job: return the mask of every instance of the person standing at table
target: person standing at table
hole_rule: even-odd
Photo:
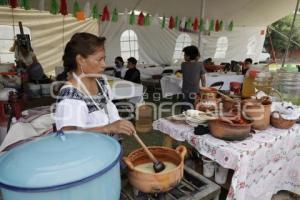
[[[133,57],[131,57],[127,59],[127,64],[128,62],[127,66],[128,70],[127,70],[125,75],[124,80],[130,81],[136,83],[141,83],[140,76],[140,71],[136,68],[137,60]]]
[[[251,58],[247,58],[247,60],[246,58],[242,66],[242,74],[245,76],[246,75],[248,70],[252,67],[252,64],[253,62]]]
[[[200,57],[199,49],[195,46],[191,45],[184,48],[183,47],[184,56],[184,60],[185,60],[181,65],[182,74],[183,78],[182,90],[183,96],[183,103],[188,104],[190,105],[183,105],[182,110],[186,110],[190,108],[190,107],[194,107],[195,100],[200,88],[199,87],[200,80],[201,80],[202,88],[206,86],[205,74],[206,72],[204,67],[202,63],[198,61]]]
[[[124,78],[126,71],[126,69],[124,65],[124,61],[122,57],[120,56],[119,56],[115,58],[115,66],[116,68],[115,77],[120,78]]]

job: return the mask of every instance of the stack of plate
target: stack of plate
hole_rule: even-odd
[[[186,123],[194,127],[197,127],[199,125],[203,125],[207,124],[208,120],[212,120],[217,118],[217,117],[209,113],[204,112],[196,110],[188,110],[182,113],[184,114]]]

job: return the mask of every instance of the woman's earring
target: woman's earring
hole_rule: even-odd
[[[81,64],[80,66],[82,74],[84,74],[83,69]]]

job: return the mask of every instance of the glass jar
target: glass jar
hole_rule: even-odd
[[[255,78],[254,85],[256,91],[262,91],[268,95],[270,95],[271,91],[272,91],[273,83],[273,77],[271,73],[272,72],[264,71],[260,71],[262,72],[258,72]]]
[[[288,72],[283,69],[279,69],[274,75],[273,87],[280,92],[284,101],[291,102],[296,105],[300,105],[300,73],[298,72]]]

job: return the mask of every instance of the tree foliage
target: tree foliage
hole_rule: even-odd
[[[277,21],[270,25],[272,28],[276,30],[276,31],[269,29],[269,35],[268,33],[265,40],[265,44],[264,44],[267,49],[271,49],[270,41],[269,37],[271,37],[273,45],[275,51],[284,52],[286,47],[288,43],[288,35],[289,36],[292,24],[293,18],[293,14],[291,14]],[[292,35],[292,40],[295,41],[291,42],[289,50],[299,49],[299,46],[298,46],[293,42],[300,44],[300,14],[297,14]],[[282,36],[284,35],[287,36],[287,37]]]

